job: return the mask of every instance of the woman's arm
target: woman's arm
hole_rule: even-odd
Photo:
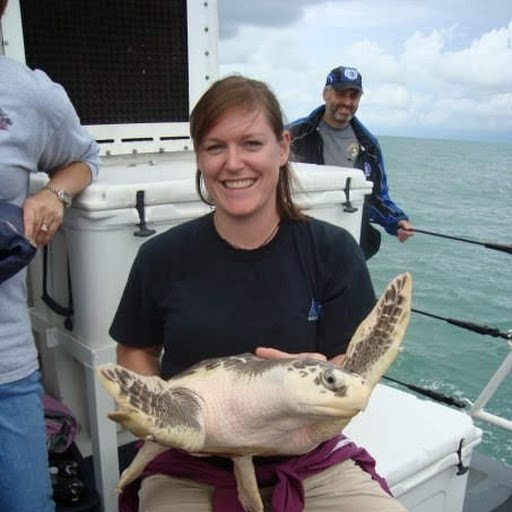
[[[143,375],[160,375],[160,354],[162,349],[161,345],[143,348],[132,347],[118,343],[117,346],[117,363],[131,370]]]
[[[23,205],[24,227],[24,235],[37,246],[42,247],[50,241],[57,231],[63,219],[64,211],[64,205],[54,192],[47,189],[43,189],[34,195],[26,199]],[[90,184],[92,176],[89,166],[82,162],[74,162],[55,172],[52,176],[50,182],[54,189],[61,189],[73,196],[80,192]]]

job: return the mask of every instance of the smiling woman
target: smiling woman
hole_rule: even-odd
[[[284,130],[283,116],[280,105],[268,86],[257,80],[252,80],[239,76],[230,76],[215,83],[203,96],[193,110],[190,117],[190,127],[195,149],[198,156],[198,170],[196,176],[196,181],[199,197],[208,204],[214,205],[214,197],[206,197],[202,187],[203,173],[199,161],[203,155],[219,156],[229,154],[231,161],[228,165],[233,165],[232,157],[240,158],[240,152],[233,153],[235,145],[231,143],[228,154],[225,140],[215,140],[216,136],[227,137],[228,133],[218,133],[218,131],[231,130],[231,134],[240,137],[239,149],[243,148],[245,154],[261,155],[261,151],[270,147],[277,150],[276,159],[272,166],[278,170],[275,192],[276,205],[278,214],[293,220],[301,220],[305,218],[292,200],[292,190],[296,180],[288,162],[289,150],[289,134]],[[235,134],[240,130],[245,130],[245,133]],[[240,166],[241,161],[233,163]],[[207,136],[212,140],[206,141]],[[213,192],[207,189],[208,194]]]
[[[262,344],[277,351],[260,350],[258,356],[269,358],[295,353],[339,362],[356,328],[374,305],[375,296],[363,255],[354,238],[342,228],[305,216],[292,200],[293,175],[288,163],[290,141],[288,132],[284,130],[281,109],[274,95],[264,83],[239,76],[231,76],[216,82],[201,98],[191,114],[191,132],[197,159],[197,185],[200,196],[215,208],[212,213],[182,224],[149,240],[139,250],[110,332],[118,344],[118,363],[138,373],[161,375],[165,380],[205,359],[255,352]],[[317,466],[314,461],[320,450],[332,451],[324,442],[304,455],[288,455],[277,460],[256,462],[272,475],[272,482],[277,482],[277,474],[286,475],[285,465],[298,463],[301,468],[299,487],[304,483],[304,490],[274,510],[302,511],[294,500],[306,496],[308,512],[379,510],[383,512],[398,512],[404,509],[348,457]],[[175,462],[176,450],[170,449],[158,456],[140,484],[140,505],[125,510],[149,512],[193,510],[199,512],[226,510],[215,497],[216,490],[236,486],[229,460],[215,457],[193,457],[182,453],[187,461]],[[238,409],[219,411],[224,422],[237,426],[248,419]],[[286,481],[287,486],[296,488],[296,482]],[[327,441],[337,446],[337,437]],[[245,509],[262,512],[262,507]],[[179,471],[188,467],[186,475]],[[345,482],[345,490],[337,484]]]

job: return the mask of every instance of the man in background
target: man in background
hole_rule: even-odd
[[[390,198],[382,153],[378,141],[355,116],[363,92],[361,75],[356,68],[339,66],[328,74],[323,92],[324,105],[317,108],[305,118],[297,120],[288,127],[292,138],[291,147],[293,160],[301,162],[359,168],[364,172],[366,179],[373,182],[373,191],[366,205],[361,234],[361,246],[367,260],[379,250],[381,239],[380,232],[372,226],[369,222],[379,223],[389,234],[397,236],[401,242],[406,241],[413,233],[408,217]]]

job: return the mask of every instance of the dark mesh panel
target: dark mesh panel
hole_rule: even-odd
[[[65,87],[80,117],[83,124],[114,124],[188,121],[189,108],[188,89],[187,21],[186,0],[21,0],[21,4],[26,60],[30,67],[43,69],[52,79]]]

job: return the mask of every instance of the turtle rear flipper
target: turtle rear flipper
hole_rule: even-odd
[[[397,276],[391,281],[373,309],[356,331],[349,344],[343,365],[344,369],[362,376],[369,384],[373,388],[392,363],[397,355],[409,321],[411,306],[412,278],[410,273],[406,272]]]
[[[152,461],[156,456],[165,451],[169,448],[147,440],[140,449],[131,463],[123,472],[115,490],[120,492],[129,484],[138,478],[148,463]]]
[[[232,457],[234,473],[237,484],[238,499],[240,502],[245,512],[263,512],[264,509],[259,490],[254,467],[252,456],[241,456],[237,457]]]

